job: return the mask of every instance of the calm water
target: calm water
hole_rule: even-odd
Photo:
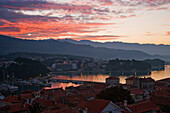
[[[71,75],[73,76],[63,75],[58,75],[52,78],[58,79],[71,80],[87,81],[101,82],[105,82],[105,80],[108,76],[109,78],[109,75],[97,74],[99,75],[77,75],[75,76]],[[146,78],[147,77],[151,77],[156,80],[157,80],[170,77],[170,65],[168,65],[166,66],[164,71],[152,71],[151,75],[145,75]],[[74,86],[78,86],[78,85],[71,83],[61,83],[58,82],[54,83],[50,83],[52,84],[51,88],[59,88],[63,87],[64,90],[66,88],[64,87]],[[116,76],[120,78],[120,83],[125,83],[125,79],[130,76]],[[144,77],[145,76],[140,76],[140,77]]]
[[[97,75],[77,75],[73,76],[72,74],[72,76],[64,75],[57,75],[54,77],[52,78],[58,79],[71,80],[86,81],[102,82],[105,82],[105,79],[110,76],[108,75],[99,74]],[[151,75],[146,75],[146,77],[151,77],[156,80],[157,80],[170,77],[170,65],[168,65],[166,66],[164,71],[152,71]],[[72,83],[65,83],[55,82],[51,82],[51,88],[61,88],[66,89],[64,88],[71,86],[75,86],[73,87],[79,86],[79,85]],[[38,86],[19,86],[19,90],[15,92],[17,93],[15,94],[17,94],[25,90],[30,90],[37,91],[43,88],[44,87]],[[130,76],[116,76],[120,78],[120,83],[125,83],[125,79]],[[46,87],[47,90],[50,87]],[[139,77],[143,77],[145,76],[141,76]]]

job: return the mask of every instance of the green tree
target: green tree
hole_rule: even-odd
[[[99,94],[95,95],[98,97],[96,98],[107,100],[109,100],[115,103],[120,102],[122,102],[123,104],[124,100],[127,100],[128,104],[133,104],[134,102],[134,101],[130,94],[130,91],[125,89],[122,87],[110,87],[112,88],[108,88],[103,91],[102,90]]]

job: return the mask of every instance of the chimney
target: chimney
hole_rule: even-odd
[[[124,100],[124,106],[127,107],[127,100]]]
[[[25,108],[25,104],[22,104],[22,107]]]
[[[88,113],[88,108],[85,108],[83,111],[83,113]]]

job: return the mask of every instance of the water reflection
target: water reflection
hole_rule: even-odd
[[[51,87],[47,87],[43,89],[50,89],[57,88],[61,88],[65,90],[66,87],[74,86],[75,87],[80,86],[78,84],[70,83],[66,83],[54,82],[56,83],[52,82],[51,83]]]
[[[71,80],[86,81],[101,82],[105,82],[105,80],[108,76],[109,78],[109,75],[97,74],[99,75],[77,75],[73,76],[75,75],[70,76],[66,75],[58,75],[54,77],[52,78],[54,79],[58,79]],[[170,65],[168,65],[166,66],[164,71],[153,71],[152,70],[151,75],[144,75],[147,77],[151,77],[156,80],[157,80],[170,77]],[[57,83],[52,83],[52,88],[58,88],[63,87],[64,90],[66,88],[64,87],[73,86],[78,86],[78,85],[71,83],[61,83],[55,82]],[[125,79],[129,76],[118,76],[120,79],[120,83],[125,83]],[[138,76],[141,77],[145,77],[143,76]]]

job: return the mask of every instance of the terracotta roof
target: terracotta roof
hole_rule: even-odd
[[[20,98],[23,99],[29,99],[34,98],[33,94],[31,93],[26,94],[28,93],[24,94],[20,94]]]
[[[45,103],[43,104],[47,107],[48,106],[53,106],[54,105],[54,101],[50,100],[46,100],[41,98],[37,98],[32,102],[37,103]]]
[[[56,103],[58,104],[51,106],[50,106],[44,109],[44,111],[55,110],[62,109],[67,107],[67,105],[61,104]]]
[[[19,103],[18,96],[9,96],[5,97],[4,101],[12,103]]]
[[[20,94],[25,94],[32,93],[34,92],[30,90],[26,90],[24,91]]]
[[[7,110],[9,110],[10,106],[9,108],[10,104],[10,103],[2,101],[0,101],[0,111]]]
[[[118,79],[119,81],[119,77],[109,77],[107,78],[105,79]]]
[[[42,96],[47,95],[45,96],[56,97],[61,97],[66,95],[66,91],[59,89],[46,89],[41,92],[43,92]]]
[[[11,104],[10,107],[10,113],[21,112],[30,110],[29,109],[29,105],[27,104],[22,105],[24,104]]]
[[[86,88],[84,89],[77,89],[77,91],[81,94],[86,94],[91,93],[95,90],[91,88]]]
[[[44,113],[72,113],[74,112],[70,109],[72,108],[62,108],[64,109],[53,110],[41,112]]]
[[[156,82],[170,82],[170,78],[166,78],[164,79],[159,80]]]
[[[155,80],[150,77],[146,78],[140,78],[140,81],[145,82],[154,82]]]
[[[165,82],[155,82],[155,86],[164,86],[168,83]]]
[[[68,102],[73,103],[79,103],[81,101],[85,101],[86,99],[85,95],[79,94],[78,95],[74,95],[68,96],[65,97]]]
[[[149,101],[142,102],[138,104],[130,105],[127,107],[134,112],[132,113],[141,113],[153,110],[155,110],[159,107],[157,106],[153,103],[153,102],[149,100]]]
[[[155,96],[157,95],[153,96],[152,95],[151,99],[155,104],[160,105],[166,105],[170,106],[170,97],[160,96]]]
[[[129,77],[124,80],[135,80],[139,78],[137,77],[132,77],[134,76],[130,77]]]
[[[145,93],[145,91],[140,89],[134,88],[136,89],[130,89],[130,93],[132,94],[141,95]]]
[[[99,113],[103,110],[105,109],[103,108],[107,108],[106,107],[111,101],[99,99],[94,99],[89,102],[85,102],[79,103],[76,107],[78,110],[79,108],[83,109],[87,108],[88,109],[88,113]]]
[[[170,88],[166,87],[156,87],[155,90],[156,88],[155,93],[155,95],[164,96],[170,96]]]

